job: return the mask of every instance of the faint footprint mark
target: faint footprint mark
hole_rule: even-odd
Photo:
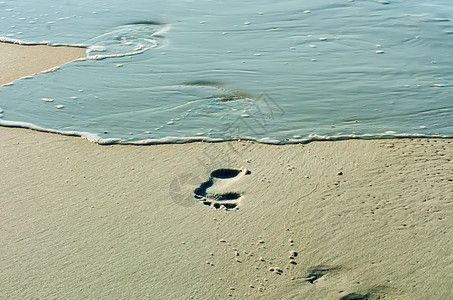
[[[350,293],[340,298],[339,300],[364,300],[381,299],[385,299],[388,291],[388,287],[384,286],[376,286],[362,293]]]
[[[308,270],[306,276],[304,277],[305,281],[315,284],[317,281],[319,279],[331,271],[340,269],[338,268],[340,267],[331,267],[323,265],[319,265],[313,267]]]
[[[370,294],[366,294],[350,293],[340,298],[340,300],[367,300],[371,299],[371,295]]]
[[[360,293],[355,292],[349,293],[338,299],[340,300],[362,300],[383,299],[385,296],[385,290],[388,288],[384,286],[377,286],[372,288],[365,291],[361,291]],[[340,270],[343,267],[339,266],[318,265],[308,269],[303,279],[307,282],[314,284],[319,283],[317,281],[327,274],[334,273]]]
[[[216,208],[216,209],[225,208],[226,210],[230,210],[237,209],[239,204],[239,200],[242,194],[235,192],[230,192],[217,194],[215,193],[209,193],[206,191],[215,184],[219,185],[235,178],[250,174],[251,172],[245,169],[217,169],[211,173],[208,181],[202,183],[199,187],[194,190],[194,197],[199,200],[205,205]]]

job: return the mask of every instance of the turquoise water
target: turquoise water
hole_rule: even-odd
[[[0,1],[0,40],[16,43],[78,45],[87,46],[87,58],[60,66],[57,70],[18,80],[9,85],[0,87],[0,125],[25,127],[83,136],[99,143],[151,143],[244,138],[273,143],[283,143],[322,139],[365,138],[407,136],[453,136],[453,57],[453,6],[448,0],[414,1],[269,1],[148,1],[140,0],[128,2],[56,1],[45,0],[38,3],[31,1]]]

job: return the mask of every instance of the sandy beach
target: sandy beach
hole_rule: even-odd
[[[17,128],[0,127],[0,229],[0,299],[449,299],[453,298],[453,232],[452,228],[453,188],[452,139],[405,139],[353,140],[278,146],[247,142],[199,143],[143,146],[100,146],[84,139]],[[59,48],[63,61],[52,60],[53,47],[30,47],[0,44],[2,84],[20,77],[47,69],[80,56],[80,49]],[[222,205],[222,195],[227,195],[237,207],[228,211]],[[197,199],[194,191],[199,187],[209,199]],[[37,61],[44,62],[46,56],[50,59],[46,65],[37,65]],[[19,63],[14,57],[30,57]],[[233,171],[214,172],[225,169]]]

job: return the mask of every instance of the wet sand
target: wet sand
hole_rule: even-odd
[[[144,146],[99,146],[84,139],[15,128],[0,127],[0,229],[0,299],[54,298],[89,299],[416,299],[452,299],[453,249],[452,210],[453,188],[452,139],[414,139],[356,140],[277,146],[246,142],[202,143]],[[236,209],[226,210],[221,201],[237,204]],[[21,75],[35,73],[23,65]],[[222,168],[234,171],[213,172]]]
[[[86,48],[70,47],[53,47],[42,45],[25,46],[14,44],[0,42],[0,58],[2,63],[0,65],[0,85],[7,84],[19,78],[41,72],[63,64],[70,61],[87,56],[86,55]]]

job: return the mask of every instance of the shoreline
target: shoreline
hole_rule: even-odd
[[[104,299],[278,299],[452,299],[453,250],[453,140],[449,138],[356,139],[275,145],[246,141],[173,143],[150,145],[102,145],[88,142],[83,138],[27,129],[0,126],[0,222],[2,230],[0,237],[0,298],[11,299],[37,298]],[[13,69],[29,74],[38,64],[25,62],[15,65],[2,56],[7,76],[19,76]],[[53,64],[50,46],[44,46],[35,53],[29,53],[31,61],[39,61],[44,54]],[[20,56],[22,50],[10,48],[9,56]],[[69,49],[61,48],[65,61],[70,61]]]
[[[107,141],[99,141],[99,135],[75,131],[71,131],[61,132],[57,130],[48,129],[44,129],[29,123],[23,123],[26,125],[21,125],[21,122],[5,121],[0,120],[0,127],[23,129],[39,132],[64,136],[76,137],[84,139],[91,143],[94,143],[103,146],[121,145],[138,146],[145,146],[177,144],[208,143],[241,142],[262,144],[267,145],[281,146],[286,145],[304,145],[315,142],[329,142],[355,140],[393,140],[400,140],[409,139],[407,140],[422,139],[453,140],[453,137],[439,136],[400,134],[402,135],[390,136],[386,135],[378,136],[345,136],[323,137],[315,137],[311,139],[308,139],[283,142],[267,142],[246,138],[232,138],[228,140],[222,140],[202,138],[189,138],[185,139],[181,138],[177,140],[165,141],[165,138],[156,140],[149,140],[133,142],[123,142],[113,138]]]
[[[82,58],[86,56],[86,48],[63,46],[35,45],[22,45],[6,42],[0,42],[0,53],[1,61],[5,63],[0,64],[0,86],[9,84],[21,78],[37,74],[62,65],[69,62]]]

